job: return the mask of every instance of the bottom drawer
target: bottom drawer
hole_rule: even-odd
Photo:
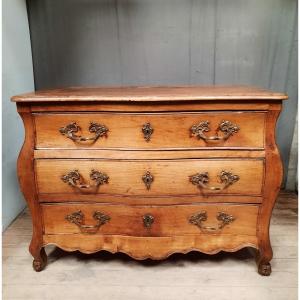
[[[138,206],[93,204],[43,204],[42,208],[44,223],[44,234],[81,234],[116,235],[139,236],[171,236],[203,234],[219,234],[246,235],[255,236],[258,211],[258,205],[252,205],[203,204],[192,205],[152,206]]]

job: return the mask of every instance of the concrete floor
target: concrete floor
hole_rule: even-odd
[[[169,300],[184,299],[218,300],[253,299],[274,300],[278,299],[287,300],[297,299],[297,238],[297,195],[282,192],[273,213],[271,229],[271,237],[274,254],[272,265],[273,272],[270,277],[261,277],[257,272],[252,249],[244,249],[234,253],[220,253],[214,256],[204,255],[196,252],[192,252],[186,255],[176,254],[164,261],[135,261],[123,254],[113,255],[103,251],[92,255],[85,255],[78,252],[68,253],[52,246],[46,248],[48,255],[48,266],[43,272],[37,273],[32,270],[32,259],[27,249],[31,238],[31,223],[28,211],[24,211],[6,231],[3,235],[3,299],[23,299],[30,300],[57,299],[68,299],[135,300]]]

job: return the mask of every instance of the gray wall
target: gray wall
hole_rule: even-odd
[[[298,182],[298,175],[297,177],[298,169],[298,121],[296,117],[296,119],[294,133],[291,148],[288,167],[287,176],[286,189],[292,191],[297,190]]]
[[[287,169],[297,106],[297,0],[291,0],[160,0],[119,0],[114,1],[88,0],[28,0],[36,89],[72,85],[113,85],[224,84],[250,84],[287,92],[291,98],[284,105],[278,128],[278,141],[282,154],[285,170]]]
[[[2,175],[2,207],[3,221],[2,225],[3,231],[10,223],[25,207],[25,203],[18,187],[16,171],[16,162],[19,151],[22,145],[24,132],[22,122],[17,113],[15,105],[10,102],[10,97],[16,94],[34,90],[33,73],[31,51],[26,5],[25,0],[3,0],[2,13],[3,11],[3,47],[2,92],[3,123],[2,142],[3,147],[2,152],[2,166],[3,170]]]

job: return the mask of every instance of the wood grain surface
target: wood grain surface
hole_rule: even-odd
[[[258,210],[258,206],[254,205],[226,205],[222,204],[214,205],[201,205],[143,206],[110,205],[92,204],[88,205],[82,204],[77,204],[51,205],[43,204],[42,207],[44,223],[44,234],[81,234],[80,229],[75,224],[70,222],[65,219],[66,216],[80,210],[84,215],[85,225],[95,225],[96,221],[93,217],[94,212],[98,211],[110,217],[110,219],[106,224],[102,225],[96,233],[98,235],[118,235],[141,236],[167,236],[186,235],[190,234],[197,235],[202,235],[202,231],[197,226],[190,223],[189,218],[193,215],[204,211],[207,212],[207,220],[202,225],[217,228],[220,221],[217,220],[217,214],[221,211],[233,216],[236,219],[222,229],[211,233],[211,235],[229,234],[238,235],[256,235],[256,226]],[[154,222],[150,228],[145,228],[142,217],[148,214],[154,217]]]
[[[108,251],[112,253],[121,252],[135,259],[140,260],[148,259],[159,260],[165,259],[171,255],[177,253],[187,253],[193,251],[199,251],[208,254],[215,254],[221,251],[234,252],[246,247],[257,248],[257,236],[247,235],[221,235],[212,235],[202,234],[167,237],[143,237],[129,236],[107,235],[91,235],[89,236],[77,234],[67,234],[47,235],[43,236],[45,245],[55,245],[67,251],[79,251],[83,253],[96,253],[99,249]]]
[[[257,99],[270,100],[280,100],[287,99],[287,95],[281,93],[269,91],[261,88],[245,86],[171,86],[167,87],[157,86],[150,86],[144,87],[138,86],[136,87],[74,87],[49,90],[42,90],[35,92],[12,97],[12,101],[19,102],[30,102],[71,101],[146,101],[180,101],[185,100],[189,101],[194,100],[248,100],[252,101]]]
[[[129,114],[105,113],[83,114],[35,114],[36,140],[36,149],[51,148],[82,149],[103,149],[107,148],[142,149],[191,149],[207,147],[255,148],[264,148],[264,140],[265,113],[241,112],[223,112],[183,113]],[[194,136],[191,136],[190,129],[193,125],[197,125],[201,122],[208,121],[210,130],[204,134],[209,137],[218,135],[222,137],[224,133],[220,131],[217,134],[217,129],[223,120],[227,120],[239,127],[239,130],[226,140],[207,142]],[[91,122],[105,125],[108,129],[107,137],[100,137],[94,142],[77,142],[72,140],[59,132],[59,129],[66,126],[74,121],[83,130],[75,134],[87,137],[93,137],[94,135],[88,131]],[[142,128],[145,123],[150,123],[153,132],[148,143],[144,138]]]
[[[30,106],[23,104],[18,104],[18,111],[23,121],[25,129],[25,139],[17,161],[17,170],[20,187],[32,215],[32,224],[33,228],[32,237],[29,247],[30,252],[34,258],[33,262],[33,266],[36,271],[39,271],[45,267],[47,259],[45,251],[42,244],[43,235],[42,222],[43,222],[42,217],[41,208],[39,204],[36,187],[34,167],[34,160],[33,155],[35,135],[33,117],[30,110]]]
[[[105,194],[114,195],[137,195],[144,196],[177,195],[217,194],[230,195],[260,195],[262,191],[264,174],[264,163],[263,159],[203,159],[169,160],[133,161],[127,160],[77,160],[39,159],[35,161],[35,166],[38,190],[39,194],[53,194],[57,193],[74,194],[82,193],[66,183],[60,178],[76,168],[87,183],[94,184],[90,177],[90,173],[92,169],[105,173],[109,178],[109,182],[100,186],[97,190],[93,192],[99,194],[99,197],[105,197]],[[189,181],[189,177],[198,173],[203,173],[208,172],[209,176],[209,181],[208,186],[214,186],[219,187],[223,185],[220,181],[219,175],[223,170],[232,172],[233,175],[238,175],[240,179],[225,189],[220,191],[201,190]],[[148,171],[153,175],[153,183],[148,191],[141,177]]]
[[[165,151],[157,150],[145,151],[135,150],[125,151],[118,149],[89,149],[87,152],[86,149],[38,149],[34,150],[34,159],[62,158],[69,159],[75,158],[75,159],[83,157],[87,159],[122,159],[145,160],[165,159],[164,160],[196,158],[265,158],[265,150],[255,149],[232,149],[229,151],[225,148],[213,148],[204,149],[206,148],[199,149],[171,150]]]
[[[209,100],[187,101],[181,100],[183,101],[176,101],[176,105],[172,105],[172,101],[150,102],[141,102],[103,101],[95,102],[91,101],[89,102],[85,101],[67,102],[36,102],[34,103],[30,102],[31,110],[33,112],[113,112],[168,112],[205,111],[209,112],[214,111],[253,111],[266,111],[270,109],[280,109],[280,103],[276,100],[270,100],[266,101],[258,100],[249,101],[237,100],[226,100],[228,101],[216,100],[213,101]]]

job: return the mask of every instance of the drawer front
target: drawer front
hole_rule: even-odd
[[[86,160],[82,159],[72,160],[48,159],[37,159],[35,163],[38,190],[39,194],[88,194],[95,194],[101,197],[108,195],[146,196],[203,195],[261,195],[263,185],[264,159],[193,159],[171,160]]]
[[[264,144],[265,113],[253,112],[206,112],[204,113],[152,113],[147,114],[127,113],[93,113],[71,114],[35,114],[36,138],[36,149],[40,148],[97,149],[111,148],[134,149],[179,149],[208,147],[263,148]]]
[[[256,235],[256,224],[258,212],[258,206],[254,205],[201,205],[145,206],[105,205],[97,204],[74,204],[58,205],[44,204],[42,208],[44,223],[44,234],[96,234],[142,236],[168,236],[196,234],[211,234]]]

